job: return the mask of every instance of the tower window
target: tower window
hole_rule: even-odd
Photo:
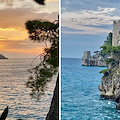
[[[119,33],[120,35],[120,30]]]

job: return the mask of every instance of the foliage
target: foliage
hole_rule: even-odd
[[[109,45],[106,44],[100,47],[102,49],[101,52],[102,57],[103,56],[108,55],[113,52],[114,53],[119,53],[120,51],[120,46],[115,46],[117,47]]]
[[[105,56],[110,54],[112,49],[112,35],[111,31],[108,35],[107,39],[104,43],[104,45],[99,48],[103,49],[100,51],[100,55],[104,57]]]
[[[105,61],[107,65],[115,61],[113,58],[107,58]]]
[[[41,63],[35,67],[29,70],[29,72],[33,75],[29,76],[28,83],[27,81],[26,86],[32,89],[32,90],[30,95],[35,98],[39,99],[42,94],[43,96],[46,87],[46,83],[51,80],[52,76],[57,73],[58,68],[59,64],[59,45],[59,25],[58,20],[54,21],[53,23],[48,21],[38,20],[32,20],[34,21],[30,21],[26,22],[26,27],[29,33],[29,38],[34,41],[40,42],[44,42],[49,41],[51,44],[51,46],[44,49],[44,53],[40,55],[41,57]]]
[[[26,25],[26,28],[29,32],[29,38],[34,41],[42,42],[47,41],[53,42],[54,40],[56,41],[55,39],[59,40],[58,39],[58,34],[59,30],[58,32],[58,21],[52,22],[54,23],[47,21],[41,20],[34,20],[32,21],[27,21],[25,25]],[[55,22],[56,22],[57,22],[56,24]]]
[[[106,40],[104,45],[99,48],[103,49],[100,51],[100,55],[104,57],[104,56],[109,55],[111,54],[109,53],[113,53],[111,52],[116,53],[120,52],[120,46],[115,46],[117,47],[113,46],[112,45],[112,33],[110,32],[107,38],[107,40]]]
[[[99,54],[99,51],[94,51],[94,53]]]
[[[107,37],[107,39],[104,43],[108,45],[112,45],[112,35],[114,35],[110,32]]]
[[[112,49],[111,52],[115,53],[119,53],[120,51],[120,46],[115,46],[117,47],[113,46],[112,45]]]
[[[100,74],[103,73],[103,74],[107,73],[108,69],[105,69],[99,72]]]

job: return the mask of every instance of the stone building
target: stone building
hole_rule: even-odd
[[[84,51],[83,59],[84,57],[84,59],[88,59],[91,58],[91,52],[89,51]]]
[[[112,46],[120,46],[120,20],[118,21],[114,21],[113,24],[113,33],[112,42]]]
[[[84,51],[84,54],[82,60],[82,66],[102,66],[100,67],[106,66],[105,59],[101,56],[98,54],[94,54],[96,55],[91,56],[91,52],[89,51]]]

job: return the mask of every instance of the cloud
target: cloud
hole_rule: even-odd
[[[44,44],[46,43],[39,43],[31,41],[28,39],[24,40],[20,41],[22,40],[17,41],[11,40],[5,40],[5,38],[0,38],[0,48],[1,54],[3,54],[9,58],[10,57],[14,58],[13,57],[17,58],[16,57],[18,58],[23,57],[28,58],[26,57],[31,57],[33,58],[40,54],[44,52],[44,49],[46,45]],[[50,44],[48,42],[47,44],[48,48]]]
[[[16,9],[20,8],[23,9],[27,9],[27,8],[31,9],[35,11],[45,12],[45,10],[48,10],[49,13],[55,12],[59,10],[59,3],[58,5],[59,1],[57,0],[48,0],[44,1],[47,3],[43,6],[44,5],[40,5],[33,0],[0,0],[0,10],[11,9]],[[54,6],[56,7],[53,7]]]
[[[28,8],[20,9],[22,8],[18,8],[16,9],[12,9],[0,10],[0,36],[9,40],[23,40],[27,38],[28,38],[28,34],[26,29],[25,26],[26,21],[30,20],[41,19],[45,20],[54,21],[58,16],[58,12],[48,13],[47,12],[41,13],[37,13],[32,10],[33,9]]]
[[[5,38],[0,38],[1,39],[0,42],[1,47],[2,45],[1,49],[32,49],[32,50],[37,48],[37,49],[41,47],[45,47],[45,43],[41,43],[33,42],[28,39],[24,40],[21,41],[21,40],[16,41],[12,40],[5,40]],[[49,43],[46,44],[49,46]]]
[[[6,40],[11,40],[11,39],[16,41],[17,40],[23,40],[28,38],[27,30],[21,30],[17,29],[19,30],[15,29],[7,29],[9,28],[4,29],[0,28],[0,34],[1,38],[8,39]],[[0,40],[1,40],[1,39],[0,38]]]
[[[62,13],[62,26],[65,27],[71,28],[79,30],[83,30],[81,32],[69,31],[64,32],[66,31],[63,32],[65,33],[69,33],[73,34],[71,33],[82,34],[99,34],[110,31],[109,29],[97,27],[96,26],[112,25],[112,24],[114,20],[119,20],[120,18],[120,17],[117,16],[112,13],[117,9],[113,8],[107,8],[97,7],[99,8],[95,11],[96,10],[87,10],[87,9],[79,11],[67,12]]]
[[[101,0],[72,0],[72,2],[69,0],[64,0],[66,1],[62,2],[62,8],[64,8],[68,11],[70,12],[75,10],[79,10],[77,11],[84,9],[86,9],[91,10],[89,9],[93,10],[97,10],[98,5],[99,6],[105,8],[113,8],[111,7],[115,8],[119,8],[119,5],[118,5],[120,2],[119,0],[103,0],[105,1]]]
[[[14,28],[14,27],[17,28],[25,28],[25,23],[27,20],[40,19],[47,19],[51,21],[53,21],[57,18],[58,14],[58,12],[48,13],[47,12],[41,13],[35,13],[32,9],[28,8],[20,9],[22,8],[18,9],[20,8],[17,9],[13,10],[15,9],[0,10],[0,27],[3,28],[11,28],[9,27]]]

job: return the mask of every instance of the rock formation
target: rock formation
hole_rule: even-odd
[[[103,67],[107,66],[105,62],[105,59],[103,57],[96,53],[95,55],[91,56],[91,52],[89,51],[84,51],[84,55],[82,59],[82,66],[98,66]]]
[[[102,78],[101,83],[100,87],[99,85],[98,88],[99,89],[101,93],[100,92],[101,97],[103,97],[107,99],[112,99],[116,102],[118,103],[116,107],[118,109],[120,109],[120,62],[118,61],[115,62],[109,65],[108,70],[104,75]]]
[[[119,49],[120,43],[120,20],[118,21],[114,21],[113,24],[113,28],[112,43],[111,45],[115,47],[110,47],[114,50],[110,51],[109,49],[109,51],[111,55],[111,59],[112,57],[115,61],[110,63],[108,66],[108,70],[106,71],[105,72],[103,77],[102,78],[100,87],[99,85],[98,88],[100,91],[101,98],[102,97],[109,99],[112,99],[119,104],[116,105],[116,107],[119,111],[120,109],[120,47]]]
[[[1,54],[0,55],[0,59],[9,59],[5,57]]]

